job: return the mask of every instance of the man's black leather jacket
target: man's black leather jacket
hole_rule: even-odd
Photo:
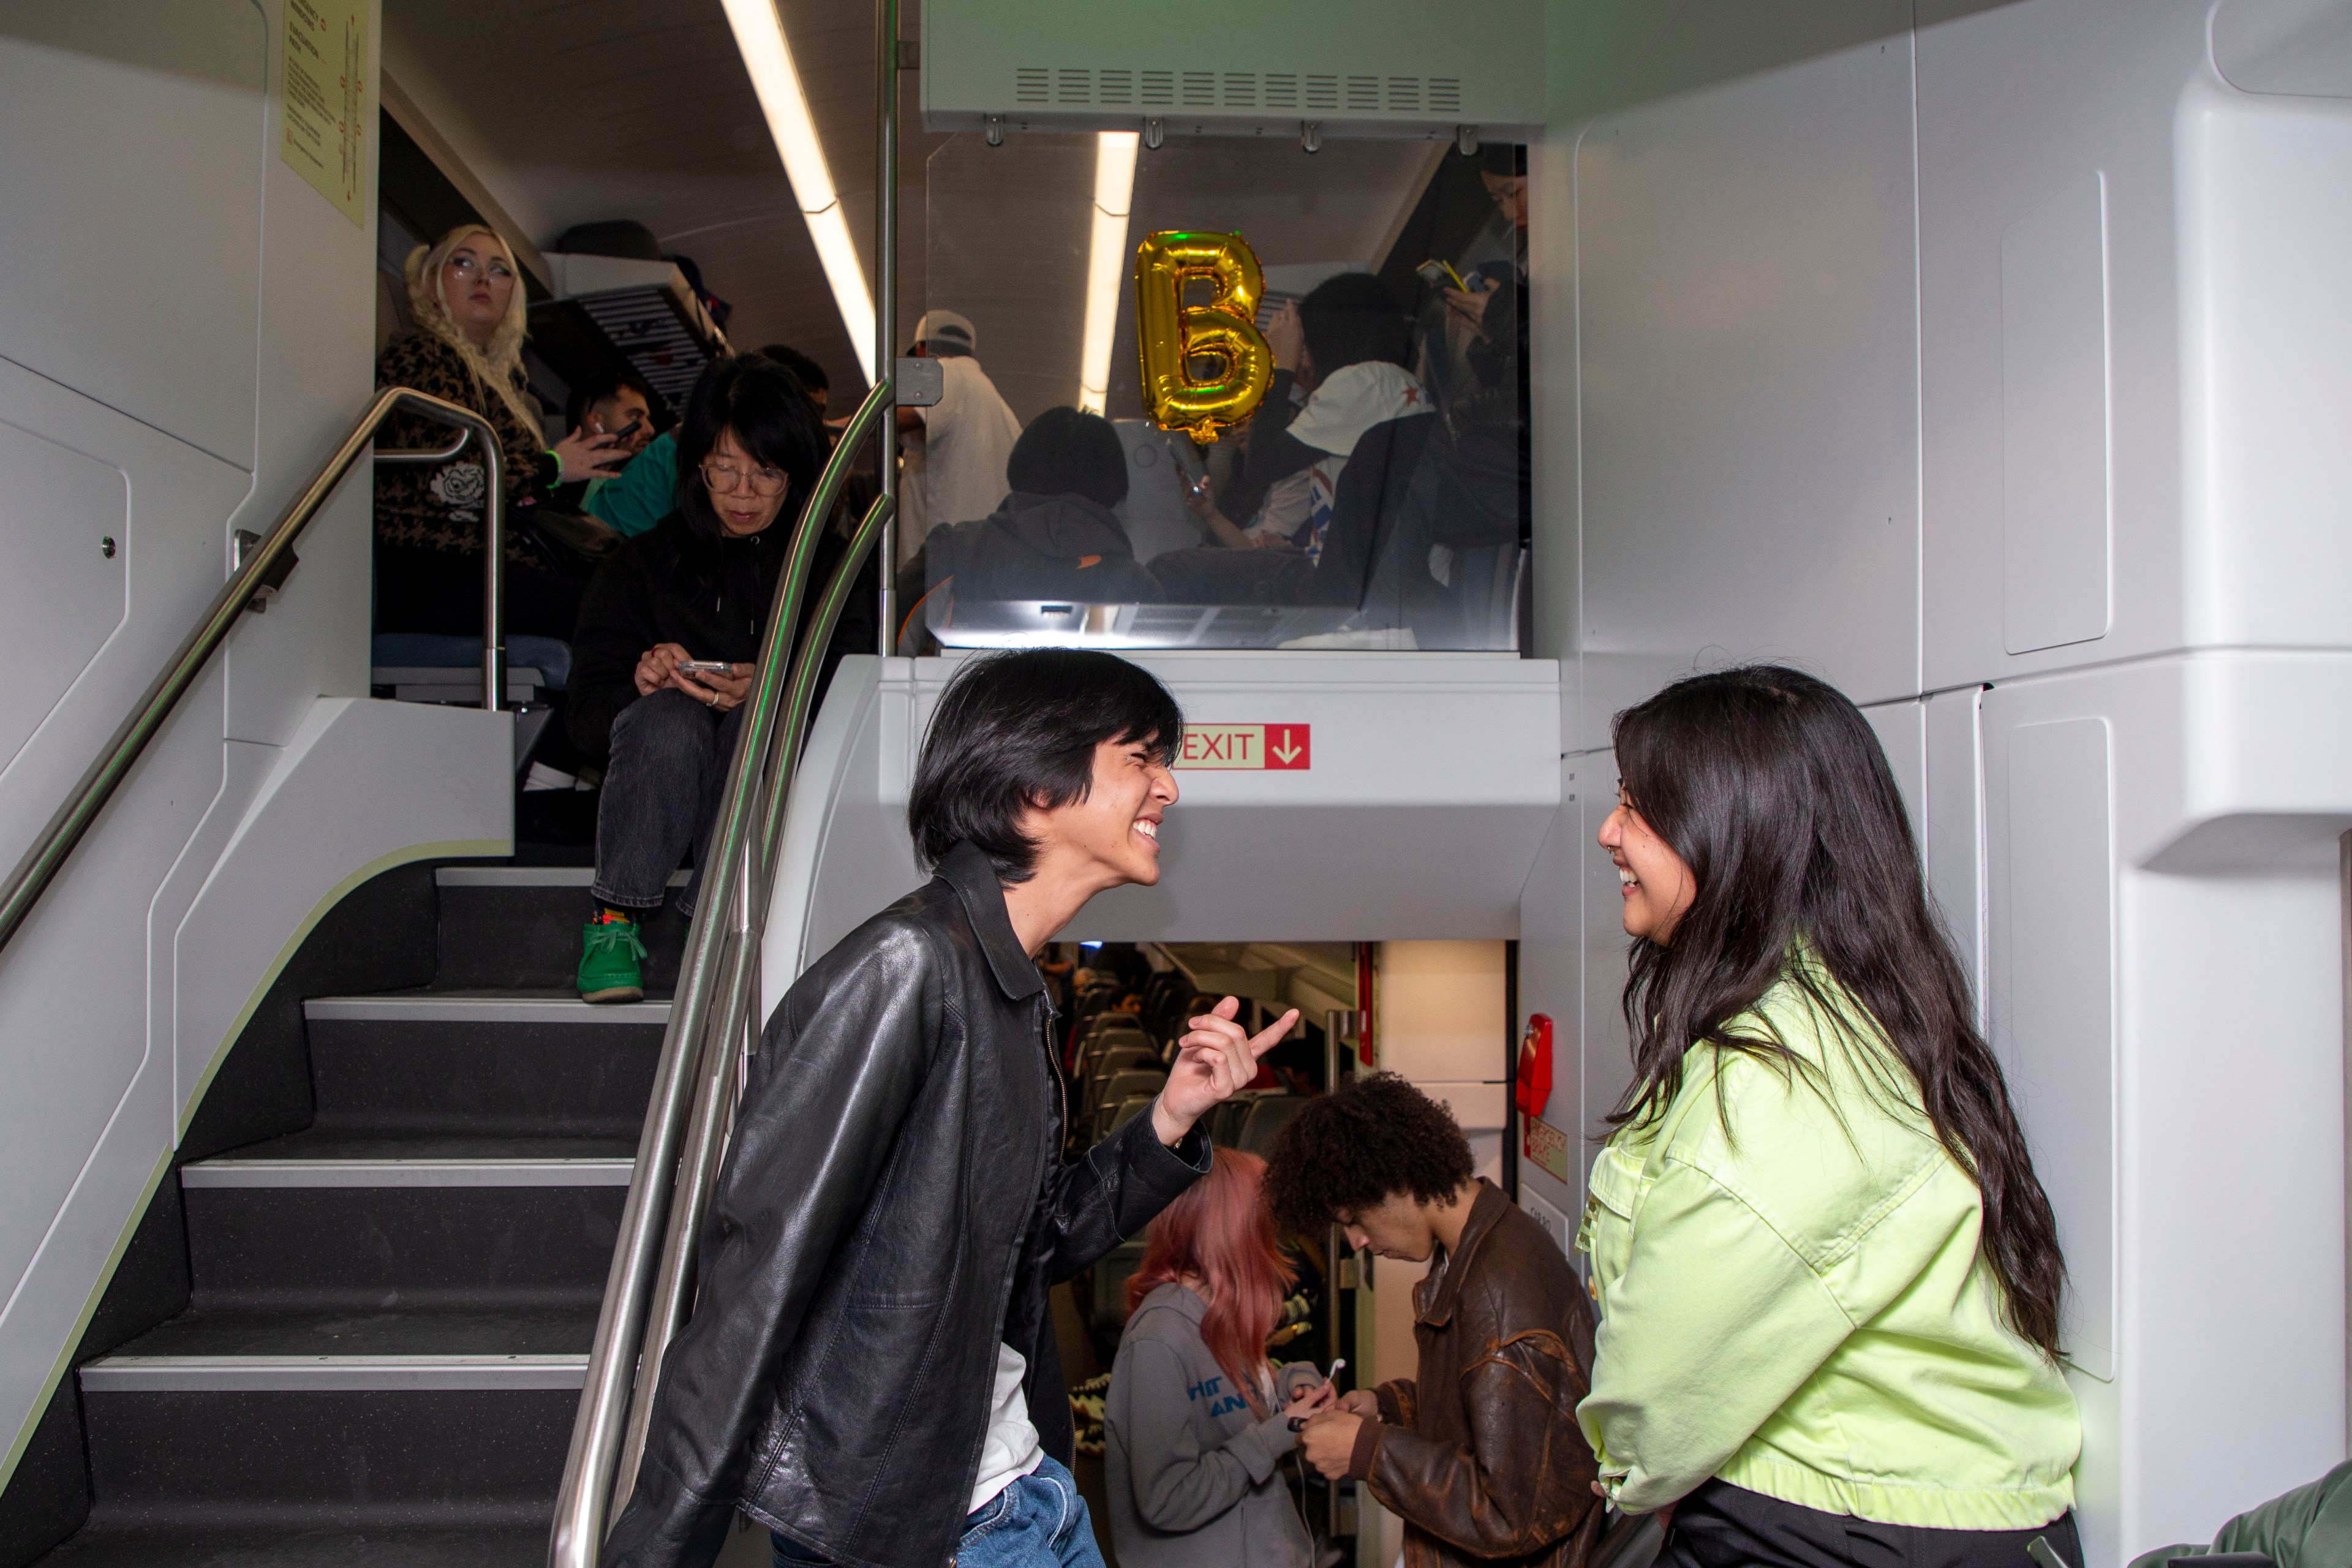
[[[939,1568],[955,1552],[980,1460],[1000,1339],[1027,1358],[1029,1409],[1047,1452],[1067,1463],[1073,1437],[1046,1292],[1130,1237],[1209,1167],[1208,1142],[1198,1128],[1171,1151],[1143,1115],[1069,1166],[1058,1160],[1063,1090],[1046,1040],[1054,1008],[1012,929],[991,862],[966,843],[950,852],[932,881],[855,931],[797,980],[769,1023],[751,1071],[700,1251],[700,1287],[693,1318],[669,1350],[635,1493],[605,1545],[605,1568],[705,1568],[739,1509],[820,1554],[858,1568]]]

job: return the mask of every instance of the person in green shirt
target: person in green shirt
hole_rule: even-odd
[[[1580,1237],[1600,1318],[1591,1388],[1577,1414],[1599,1462],[1599,1489],[1629,1513],[1672,1510],[1662,1563],[1679,1568],[1905,1563],[1914,1568],[2022,1568],[2037,1535],[2072,1568],[2084,1563],[2071,1510],[2081,1420],[2059,1364],[2063,1266],[2052,1207],[2033,1169],[1999,1067],[1975,1025],[1963,973],[1928,901],[1915,841],[1891,771],[1866,719],[1835,689],[1792,669],[1762,665],[1689,678],[1616,717],[1620,800],[1598,835],[1620,873],[1632,964],[1622,1008],[1633,1026],[1634,1077],[1595,1166]]]
[[[2192,1565],[2210,1557],[2226,1554],[2257,1554],[2269,1558],[2279,1568],[2338,1568],[2352,1562],[2352,1461],[2336,1467],[2320,1479],[2293,1490],[2227,1522],[2209,1546],[2174,1545],[2135,1557],[2129,1568],[2171,1568],[2175,1564]]]

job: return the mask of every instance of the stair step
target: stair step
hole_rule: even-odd
[[[596,1321],[593,1301],[566,1310],[372,1312],[189,1310],[79,1371],[93,1482],[110,1513],[208,1516],[215,1522],[328,1516],[316,1522],[545,1522],[561,1474]]]
[[[312,1022],[347,1022],[582,1026],[667,1025],[671,1002],[664,997],[626,1004],[591,1005],[566,989],[436,989],[365,996],[315,997],[303,1003],[306,1020]]]
[[[438,983],[445,986],[565,986],[571,984],[580,959],[582,929],[587,915],[593,870],[587,867],[457,866],[436,869]],[[648,952],[643,962],[647,985],[664,990],[675,986],[690,921],[672,902],[638,928]],[[669,879],[673,896],[685,886],[688,874],[680,870]]]
[[[342,1134],[605,1137],[634,1142],[640,1130],[671,1005],[664,999],[593,1007],[567,991],[436,991],[316,998],[304,1004],[319,1129]]]
[[[551,1507],[536,1510],[536,1522],[510,1522],[494,1517],[467,1522],[362,1523],[341,1518],[341,1510],[277,1516],[269,1522],[225,1524],[205,1517],[161,1520],[153,1510],[130,1510],[102,1504],[87,1526],[41,1561],[42,1568],[541,1568],[546,1559]]]
[[[588,1357],[584,1354],[446,1355],[173,1356],[112,1355],[82,1368],[79,1383],[85,1394],[235,1392],[306,1392],[582,1389]]]
[[[268,1143],[182,1169],[182,1185],[194,1300],[213,1307],[300,1306],[345,1311],[415,1306],[593,1306],[605,1282],[633,1161],[615,1157],[559,1158],[511,1152],[507,1153],[386,1158],[289,1156]],[[331,1141],[312,1137],[305,1147],[334,1149]]]
[[[182,1168],[183,1189],[258,1189],[444,1187],[521,1187],[628,1186],[635,1166],[630,1157],[509,1158],[442,1158],[321,1159],[222,1157]]]
[[[238,1310],[199,1306],[184,1311],[80,1369],[85,1388],[94,1376],[113,1377],[125,1387],[168,1363],[194,1366],[236,1362],[320,1363],[352,1359],[457,1363],[522,1357],[558,1358],[581,1365],[593,1342],[599,1309],[590,1303],[566,1308],[541,1309],[342,1311],[314,1309]]]

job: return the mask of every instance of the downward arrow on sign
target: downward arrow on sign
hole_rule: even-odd
[[[1311,767],[1310,748],[1310,727],[1304,724],[1291,725],[1268,725],[1265,729],[1265,745],[1266,767],[1277,770],[1304,770]]]

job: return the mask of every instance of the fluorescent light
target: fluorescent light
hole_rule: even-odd
[[[869,384],[875,380],[876,318],[871,290],[847,231],[840,204],[773,0],[722,0],[722,5],[846,330]]]
[[[1114,331],[1128,260],[1127,240],[1139,142],[1138,132],[1099,132],[1080,374],[1079,408],[1097,414],[1105,412]]]

